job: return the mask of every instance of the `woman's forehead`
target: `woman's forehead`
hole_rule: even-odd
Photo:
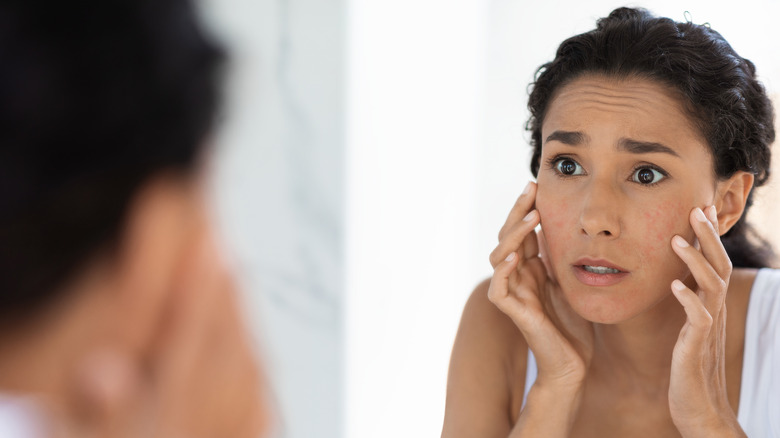
[[[562,86],[555,94],[551,100],[545,120],[557,110],[573,107],[598,107],[603,110],[619,113],[634,110],[648,114],[656,112],[665,113],[674,113],[673,115],[685,115],[682,101],[674,91],[665,86],[647,79],[639,78],[618,79],[601,76],[587,75]]]
[[[542,136],[543,142],[553,131],[580,132],[587,138],[624,137],[628,136],[637,140],[677,144],[697,143],[706,146],[706,140],[686,111],[682,100],[674,90],[651,80],[640,78],[617,79],[600,76],[587,76],[577,79],[563,86],[552,99],[545,116],[542,128]]]

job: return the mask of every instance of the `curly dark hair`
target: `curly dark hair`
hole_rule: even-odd
[[[96,0],[76,3],[31,1],[5,2],[0,6],[0,322],[21,318],[55,299],[65,284],[94,252],[116,242],[129,201],[142,184],[158,172],[169,171],[186,175],[193,168],[205,137],[211,129],[219,101],[219,88],[224,52],[204,34],[190,0]]]
[[[666,85],[678,92],[691,119],[707,140],[713,156],[716,176],[722,179],[730,178],[736,171],[746,171],[755,175],[754,187],[763,185],[770,176],[771,146],[775,138],[773,107],[762,84],[757,80],[754,63],[738,55],[721,35],[707,25],[700,25],[658,17],[641,8],[619,8],[597,21],[596,29],[567,39],[558,48],[555,59],[539,68],[532,83],[528,105],[531,115],[526,128],[531,132],[532,157],[531,168],[533,175],[538,174],[542,145],[541,131],[546,111],[557,90],[584,74],[597,74],[617,78],[640,77]],[[775,258],[772,249],[746,222],[746,214],[753,201],[753,194],[751,190],[744,214],[728,233],[723,236],[722,241],[735,267],[766,267]]]

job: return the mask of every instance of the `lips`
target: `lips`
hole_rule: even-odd
[[[598,259],[583,258],[576,261],[572,266],[576,278],[582,283],[589,286],[600,287],[611,286],[619,283],[629,276],[630,272],[619,266],[606,260]]]

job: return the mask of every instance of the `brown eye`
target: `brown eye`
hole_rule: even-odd
[[[556,170],[560,173],[567,176],[584,174],[584,171],[580,165],[575,161],[567,158],[563,158],[558,161],[555,165]]]
[[[647,167],[643,167],[635,171],[632,178],[633,181],[644,185],[648,185],[657,183],[663,179],[665,175],[659,171],[652,168]]]

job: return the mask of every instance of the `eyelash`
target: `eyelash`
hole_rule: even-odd
[[[647,187],[652,187],[657,185],[666,180],[669,176],[669,173],[659,167],[649,163],[640,163],[633,168],[630,173],[629,181],[633,182],[633,175],[638,171],[642,169],[650,169],[656,171],[664,177],[659,181],[646,184],[638,183],[637,184]],[[559,178],[565,179],[576,176],[581,176],[579,175],[566,175],[559,172],[556,165],[563,160],[569,160],[574,162],[581,166],[578,161],[567,155],[556,155],[547,159],[546,163],[548,169],[553,171]]]

